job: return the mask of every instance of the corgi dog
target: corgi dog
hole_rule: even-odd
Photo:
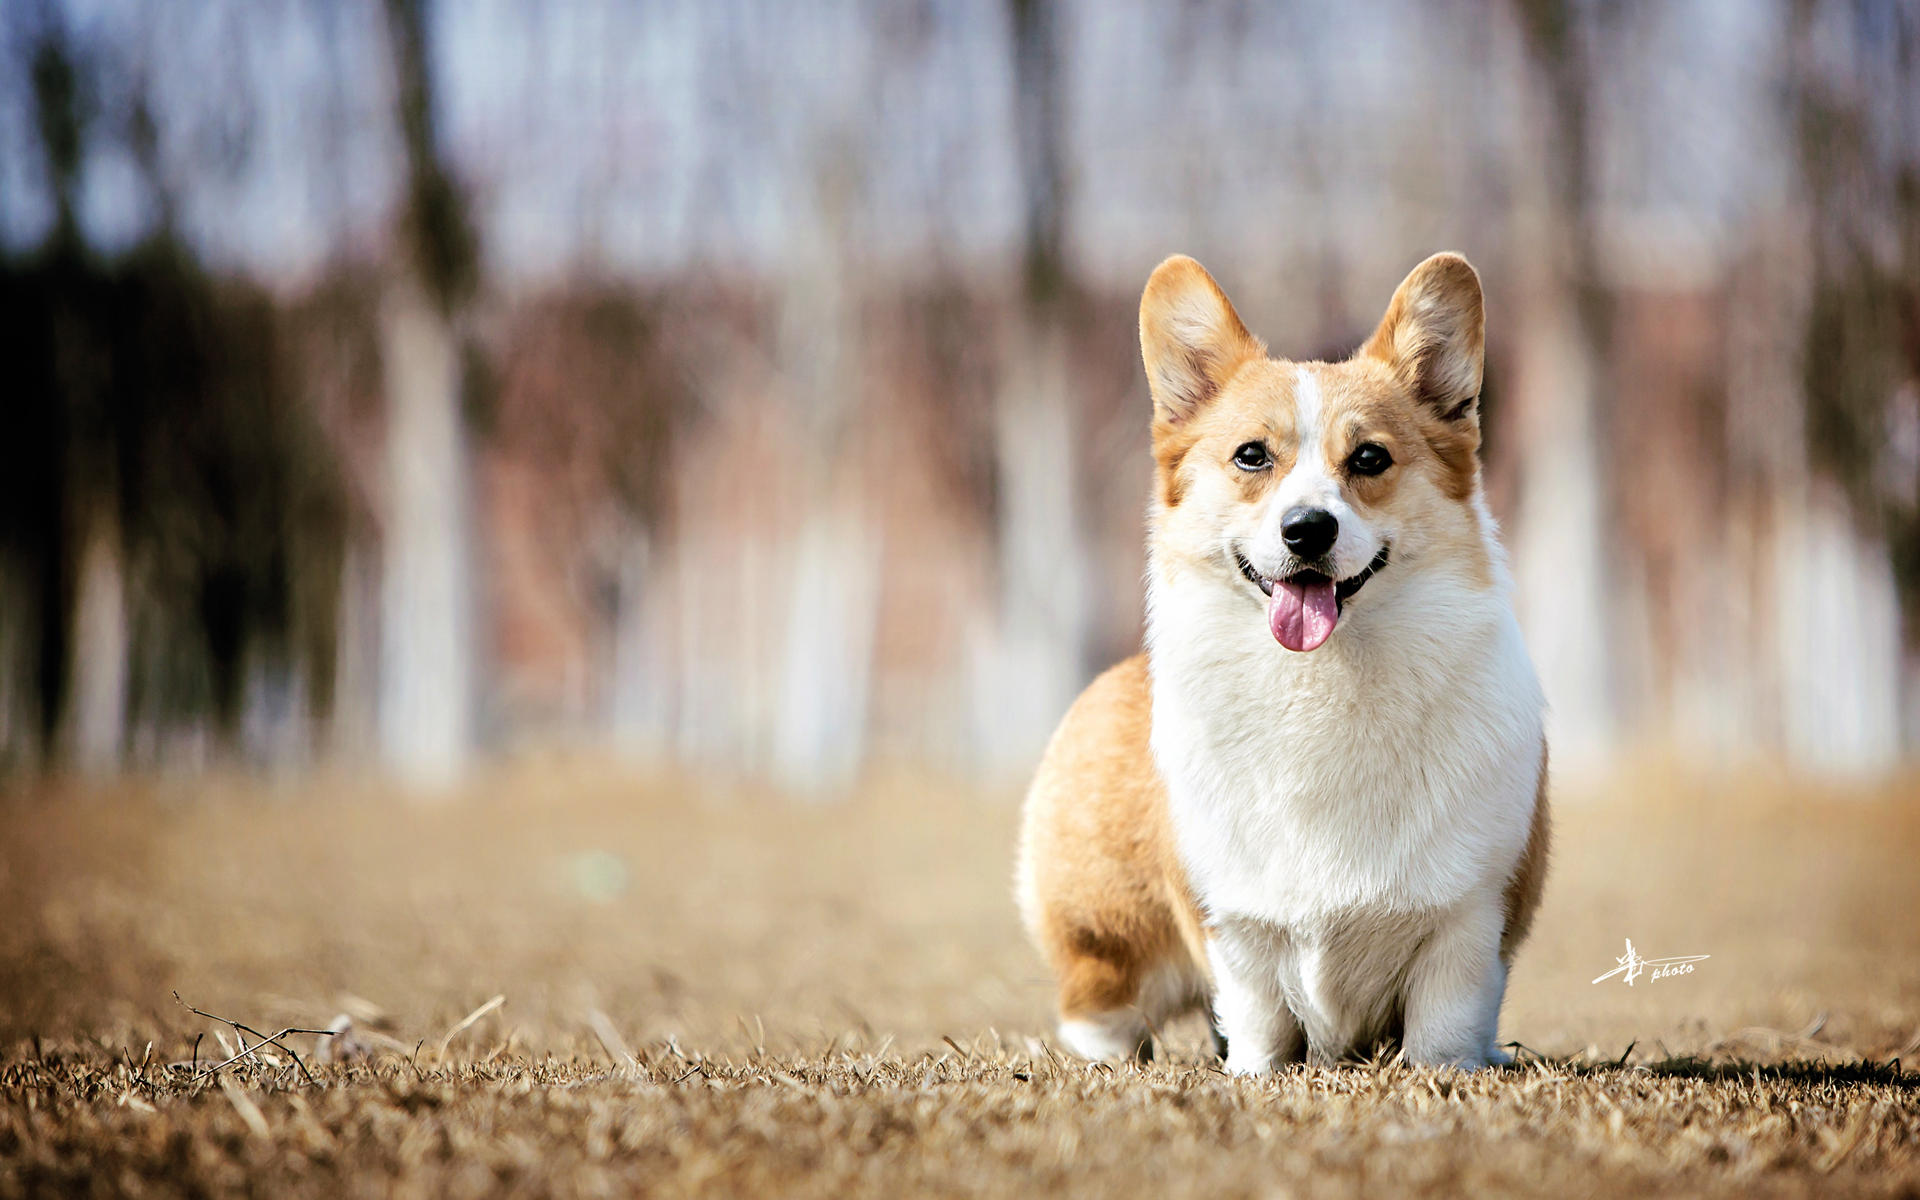
[[[1484,324],[1480,278],[1463,256],[1435,254],[1402,281],[1375,333],[1344,363],[1269,358],[1212,277],[1191,257],[1170,257],[1151,274],[1140,305],[1140,341],[1153,404],[1146,654],[1113,666],[1082,693],[1054,735],[1026,799],[1016,883],[1024,923],[1056,973],[1060,1040],[1088,1059],[1148,1058],[1160,1023],[1210,1004],[1217,1048],[1231,1073],[1261,1073],[1290,1062],[1347,1060],[1397,1046],[1410,1063],[1476,1068],[1508,1061],[1495,1037],[1510,961],[1540,902],[1548,843],[1544,700],[1512,609],[1510,573],[1482,492],[1478,455]]]

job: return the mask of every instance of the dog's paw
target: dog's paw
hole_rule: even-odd
[[[1117,1062],[1129,1060],[1152,1061],[1152,1047],[1150,1030],[1137,1014],[1124,1010],[1116,1013],[1098,1014],[1083,1018],[1062,1020],[1058,1027],[1059,1038],[1074,1055],[1093,1061]]]

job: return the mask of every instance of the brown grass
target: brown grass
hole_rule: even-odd
[[[1069,1061],[1047,1045],[1049,982],[1019,935],[1009,896],[1013,802],[894,775],[841,805],[803,805],[668,778],[634,785],[596,768],[542,761],[503,771],[456,802],[424,807],[345,781],[13,785],[0,814],[0,1194],[99,1193],[892,1195],[1073,1194],[1325,1195],[1508,1191],[1586,1194],[1920,1194],[1920,1076],[1890,1062],[1920,1052],[1920,795],[1911,781],[1853,793],[1790,789],[1769,779],[1685,783],[1649,770],[1561,802],[1554,871],[1532,940],[1520,955],[1502,1031],[1535,1052],[1515,1071],[1461,1077],[1376,1064],[1232,1081],[1198,1058],[1199,1029],[1167,1030],[1159,1066],[1112,1069]],[[277,1050],[207,1076],[235,1031],[176,1005],[171,992],[267,1034],[351,1014],[370,1058],[322,1065],[313,1035],[287,1037],[318,1083]],[[1711,954],[1689,977],[1594,985],[1628,937],[1647,955]],[[496,994],[506,1001],[455,1030]]]

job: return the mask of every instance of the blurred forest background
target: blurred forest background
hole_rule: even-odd
[[[1205,261],[1280,355],[1342,356],[1359,342],[1410,265],[1443,247],[1472,257],[1490,297],[1487,482],[1516,564],[1522,616],[1555,709],[1556,761],[1577,766],[1647,744],[1815,770],[1880,771],[1920,746],[1920,7],[1904,0],[1366,0],[1340,4],[1094,0],[687,0],[529,5],[496,0],[8,0],[0,14],[0,767],[17,772],[374,763],[421,784],[455,780],[479,757],[557,744],[835,789],[876,759],[915,760],[986,778],[1023,772],[1079,685],[1139,643],[1148,405],[1133,331],[1138,289],[1161,256],[1183,250]]]

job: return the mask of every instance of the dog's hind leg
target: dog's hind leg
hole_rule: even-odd
[[[1152,1060],[1152,1025],[1142,1005],[1144,976],[1142,965],[1117,944],[1081,937],[1070,960],[1060,965],[1059,1010],[1059,1037],[1074,1054],[1097,1061]]]

